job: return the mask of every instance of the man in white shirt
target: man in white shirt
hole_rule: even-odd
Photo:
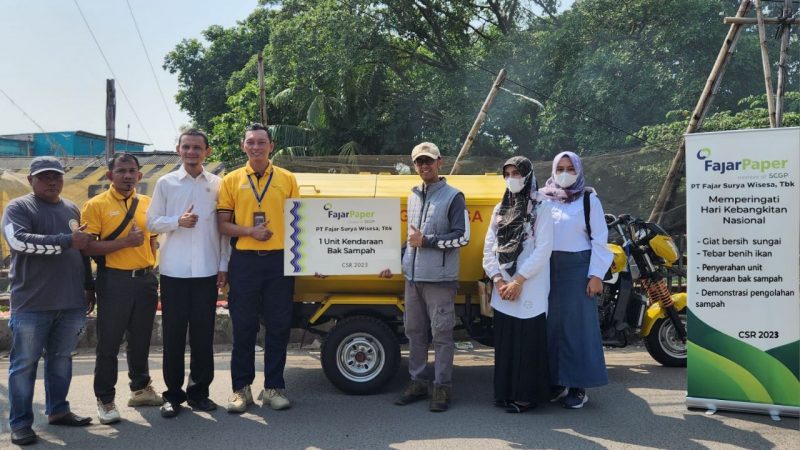
[[[218,289],[227,284],[227,268],[230,250],[228,240],[219,234],[216,219],[216,206],[221,178],[205,170],[202,164],[211,151],[206,133],[196,129],[188,129],[180,135],[176,149],[182,160],[181,168],[158,179],[147,215],[147,229],[164,236],[160,256],[163,350],[163,375],[167,389],[163,394],[165,402],[161,409],[162,417],[175,417],[180,411],[185,400],[193,410],[210,411],[216,409],[216,404],[208,398],[209,386],[213,379],[213,340]],[[184,359],[187,327],[189,328],[191,354],[189,379],[185,392],[183,386],[185,376]]]

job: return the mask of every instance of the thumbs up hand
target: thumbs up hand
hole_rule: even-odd
[[[87,224],[83,224],[73,230],[72,235],[72,248],[76,249],[81,250],[85,249],[89,241],[93,239],[93,236],[85,232]]]
[[[196,226],[198,219],[198,215],[193,213],[192,214],[193,206],[194,205],[190,205],[187,209],[179,218],[178,223],[179,227],[192,228]]]
[[[410,224],[409,227],[410,229],[408,233],[407,241],[409,247],[422,247],[423,243],[423,235],[418,228],[414,225]]]
[[[137,247],[143,244],[144,240],[144,232],[138,228],[134,221],[128,234],[124,239],[125,241],[126,247]]]

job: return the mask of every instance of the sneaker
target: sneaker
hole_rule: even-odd
[[[157,394],[151,385],[145,386],[145,388],[131,392],[127,405],[130,407],[145,406],[163,406],[164,400],[161,395]]]
[[[416,380],[412,380],[404,390],[400,398],[395,401],[395,404],[402,406],[427,398],[428,394],[428,383],[423,381]]]
[[[230,398],[226,408],[229,413],[242,413],[246,411],[248,405],[254,404],[253,398],[250,386],[248,385],[243,388],[233,393]]]
[[[568,388],[561,386],[555,385],[550,387],[550,402],[556,402],[567,396],[568,392]]]
[[[450,401],[450,386],[436,385],[435,384],[429,407],[429,410],[433,412],[443,412],[448,410]]]
[[[284,410],[290,408],[291,403],[285,395],[285,391],[282,389],[269,388],[262,391],[259,396],[259,400],[262,401],[262,407],[268,406],[275,410]]]
[[[569,391],[564,400],[564,407],[573,409],[577,409],[582,408],[584,404],[588,402],[588,395],[586,395],[585,390],[581,388],[570,388]]]
[[[198,400],[192,399],[187,400],[187,404],[194,410],[199,411],[209,412],[217,409],[217,404],[208,398]]]
[[[99,398],[97,401],[97,411],[100,423],[103,424],[110,424],[118,422],[121,420],[120,414],[115,405],[113,401],[108,403],[104,403]]]

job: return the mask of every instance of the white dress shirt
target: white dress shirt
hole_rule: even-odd
[[[215,275],[219,272],[227,272],[230,249],[229,238],[220,235],[218,231],[216,207],[221,178],[205,170],[196,177],[189,176],[182,164],[179,169],[163,176],[157,181],[150,206],[147,212],[147,227],[151,232],[160,234],[162,240],[160,248],[160,273],[174,278],[200,278]],[[198,220],[194,228],[179,227],[178,219],[193,204],[192,213],[198,215]]]
[[[591,242],[587,232],[583,204],[583,195],[568,204],[557,201],[549,200],[554,224],[554,238],[553,251],[571,252],[592,251],[587,278],[594,276],[603,279],[611,264],[614,254],[607,248],[608,230],[602,205],[596,194],[592,193],[590,197],[590,212],[589,221],[592,233]]]
[[[537,205],[536,219],[532,228],[529,223],[525,223],[525,233],[526,239],[522,242],[523,249],[517,259],[516,272],[527,279],[522,283],[520,296],[514,301],[505,300],[500,297],[496,285],[492,291],[491,305],[494,309],[508,315],[522,319],[532,318],[548,311],[548,298],[550,286],[550,259],[553,242],[553,222],[549,206],[543,202]],[[486,235],[484,247],[483,267],[488,276],[493,277],[500,274],[507,283],[513,277],[505,270],[500,268],[497,250],[498,211],[499,203],[494,209]]]

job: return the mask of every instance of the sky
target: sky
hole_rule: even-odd
[[[116,78],[116,138],[148,143],[144,150],[173,150],[179,129],[191,120],[176,104],[175,95],[178,89],[177,77],[162,68],[164,56],[183,39],[201,38],[201,32],[211,25],[230,27],[247,17],[257,6],[257,0],[0,0],[0,135],[78,130],[105,135],[106,79]],[[163,95],[163,100],[136,30],[131,10],[137,23]],[[81,16],[81,10],[110,65],[109,69]],[[562,9],[572,4],[572,0],[563,0]]]
[[[0,0],[0,131],[0,135],[37,132],[41,130],[18,108],[20,108],[47,132],[79,130],[105,135],[106,79],[116,78],[116,137],[125,140],[130,125],[129,139],[150,144],[145,150],[174,150],[177,129],[191,120],[177,105],[174,98],[178,88],[177,77],[162,68],[164,56],[183,39],[200,38],[203,30],[214,24],[230,27],[247,17],[257,6],[256,0],[76,0],[116,76],[112,75],[81,16],[75,0]],[[166,102],[165,107],[135,27],[128,4],[133,12]],[[127,94],[130,104],[124,98],[122,90]]]

